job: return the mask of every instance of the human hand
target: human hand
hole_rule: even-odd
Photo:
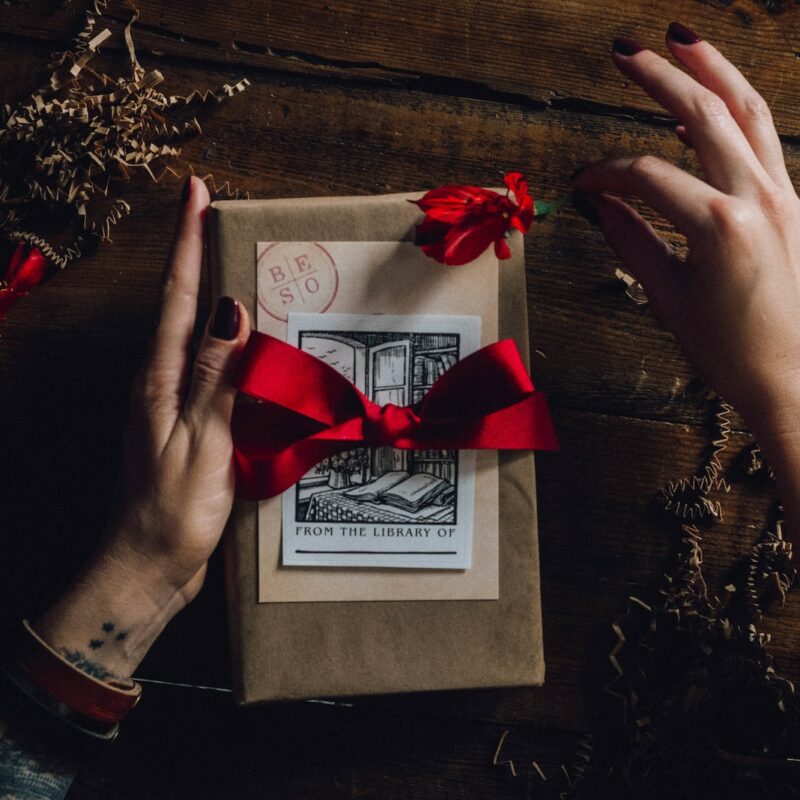
[[[160,320],[147,358],[135,382],[127,431],[119,512],[98,552],[69,591],[34,626],[42,638],[88,667],[119,677],[130,675],[166,622],[197,594],[203,583],[207,559],[217,545],[232,506],[234,486],[230,422],[235,394],[230,378],[250,331],[247,311],[229,297],[221,299],[192,362],[190,351],[204,246],[204,220],[210,197],[203,182],[193,177],[187,182],[181,214],[162,282]]]
[[[162,281],[160,320],[148,355],[135,382],[126,437],[120,512],[112,536],[144,559],[154,562],[166,581],[191,600],[202,585],[207,560],[217,544],[232,507],[234,487],[230,422],[236,392],[231,377],[250,332],[247,310],[230,298],[222,298],[206,329],[193,363],[189,349],[194,327],[204,242],[204,218],[210,198],[204,182],[192,177]]]
[[[705,379],[739,410],[758,436],[769,421],[800,398],[800,327],[796,322],[800,307],[800,203],[785,168],[781,146],[768,107],[739,71],[709,43],[701,40],[678,23],[671,24],[666,43],[674,57],[695,76],[691,77],[651,50],[643,49],[632,40],[616,39],[612,58],[619,69],[678,119],[678,135],[693,146],[705,176],[704,181],[653,155],[611,159],[587,166],[573,177],[574,188],[587,194],[598,213],[600,226],[607,240],[631,273],[641,282],[663,324],[671,330]],[[645,220],[616,195],[631,195],[641,199],[675,226],[687,238],[688,256],[680,260]]]

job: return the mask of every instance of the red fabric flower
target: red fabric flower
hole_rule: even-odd
[[[47,264],[46,259],[38,248],[34,247],[29,248],[25,243],[20,242],[13,254],[3,277],[0,281],[0,319],[3,319],[8,310],[19,297],[23,296],[35,286],[39,284],[45,275]]]
[[[526,234],[534,217],[534,202],[528,191],[528,182],[522,173],[512,172],[503,177],[508,190],[506,196],[480,187],[451,185],[428,191],[419,201],[413,201],[427,216],[415,229],[415,242],[428,255],[441,263],[449,265],[463,265],[477,258],[492,244],[499,259],[510,258],[510,250],[506,241],[507,235],[513,227]]]

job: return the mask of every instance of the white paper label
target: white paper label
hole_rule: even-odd
[[[383,447],[348,449],[322,461],[282,496],[283,542],[282,563],[286,566],[394,567],[444,569],[467,569],[471,567],[475,492],[475,453],[462,450],[405,450]],[[337,370],[373,402],[400,406],[415,405],[448,368],[480,347],[481,320],[478,316],[368,315],[317,313],[288,313],[288,341]]]

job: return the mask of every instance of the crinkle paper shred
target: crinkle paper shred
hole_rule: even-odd
[[[127,181],[138,169],[157,182],[166,171],[179,174],[166,163],[181,153],[175,142],[202,131],[191,110],[197,105],[221,101],[243,91],[250,83],[244,79],[215,91],[195,91],[187,96],[167,94],[157,88],[165,81],[161,71],[143,69],[136,56],[131,27],[137,16],[135,10],[122,32],[129,62],[129,75],[116,78],[92,68],[91,63],[101,45],[112,35],[109,29],[95,30],[105,4],[96,2],[72,48],[54,56],[49,81],[17,106],[3,106],[0,125],[0,231],[7,242],[26,242],[39,248],[51,264],[64,268],[97,239],[108,240],[111,227],[131,210],[130,205],[110,191],[116,181]]]

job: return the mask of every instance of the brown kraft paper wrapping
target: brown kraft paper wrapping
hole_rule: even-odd
[[[544,681],[534,466],[533,452],[500,452],[499,600],[462,600],[258,603],[257,582],[257,504],[236,501],[225,537],[226,577],[235,697],[241,703],[308,698],[470,688],[539,685]],[[382,196],[219,201],[211,204],[209,256],[214,294],[237,296],[255,320],[255,249],[258,241],[407,241],[413,238],[413,225],[420,221],[419,208],[406,201],[420,194],[399,194]],[[512,258],[500,264],[499,299],[499,338],[513,338],[527,363],[529,354],[523,240],[516,232],[510,240]]]

